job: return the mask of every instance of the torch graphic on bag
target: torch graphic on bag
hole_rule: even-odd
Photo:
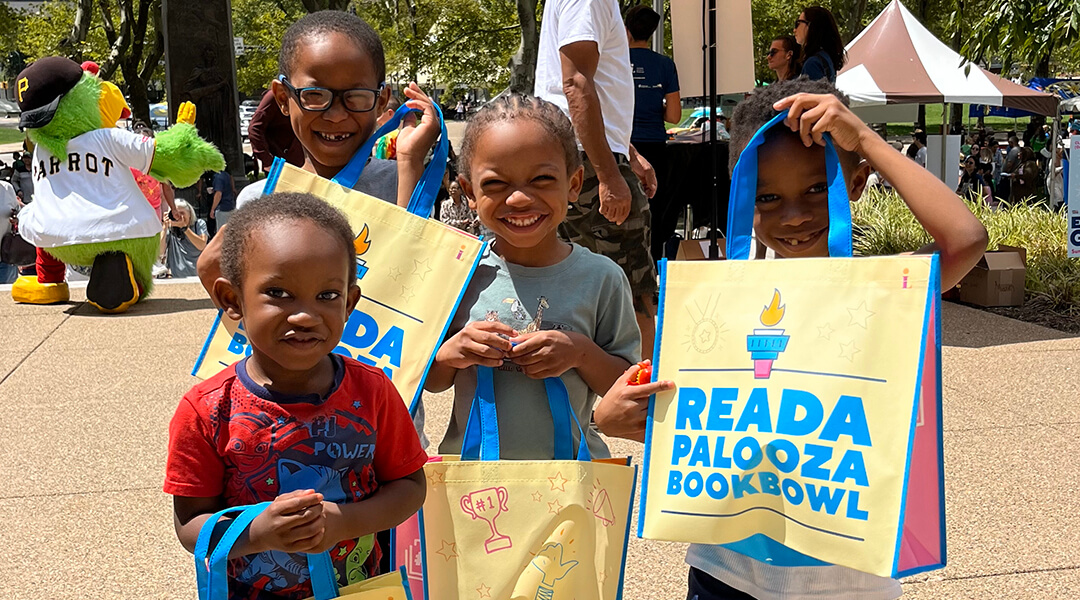
[[[765,328],[753,330],[753,334],[747,336],[747,349],[751,354],[754,365],[754,373],[755,379],[766,379],[770,378],[774,360],[778,358],[779,354],[785,351],[789,338],[782,329],[775,328],[784,317],[785,305],[781,305],[781,296],[779,290],[775,290],[771,303],[765,307],[760,317],[760,321]]]

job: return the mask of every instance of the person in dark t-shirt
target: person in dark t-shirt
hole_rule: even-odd
[[[653,166],[659,180],[656,193],[650,200],[652,237],[651,250],[654,260],[662,259],[664,243],[673,235],[678,217],[678,207],[673,206],[663,187],[663,179],[667,171],[665,153],[667,136],[664,122],[676,123],[681,120],[681,106],[677,71],[674,63],[670,58],[649,49],[649,41],[660,22],[661,16],[647,6],[639,5],[628,10],[624,19],[630,48],[630,57],[635,87],[635,106],[631,143]]]

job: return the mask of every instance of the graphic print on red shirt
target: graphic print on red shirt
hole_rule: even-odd
[[[402,478],[423,467],[427,457],[420,445],[410,416],[397,391],[381,371],[345,357],[332,355],[335,379],[328,395],[293,396],[277,393],[256,384],[246,373],[246,358],[190,390],[180,403],[170,425],[170,443],[164,492],[174,495],[192,497],[224,497],[227,506],[252,504],[270,500],[289,491],[313,489],[323,494],[325,501],[339,503],[358,502],[376,492],[379,483]],[[310,598],[312,592],[304,555],[272,551],[230,561],[230,599]],[[342,587],[375,574],[382,553],[371,535],[338,543],[330,552]]]

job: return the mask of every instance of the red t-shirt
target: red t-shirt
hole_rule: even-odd
[[[224,497],[227,506],[255,504],[294,490],[313,489],[323,494],[326,501],[341,503],[361,501],[375,492],[380,483],[402,478],[422,468],[428,458],[420,444],[411,417],[393,384],[381,371],[333,353],[335,379],[329,395],[289,396],[259,386],[246,375],[246,358],[191,389],[182,400],[170,424],[170,436],[164,492],[173,495],[191,497]],[[271,551],[230,561],[230,599],[308,598],[313,595],[304,555]],[[344,540],[330,550],[342,587],[376,574],[381,552],[372,535],[360,539]]]

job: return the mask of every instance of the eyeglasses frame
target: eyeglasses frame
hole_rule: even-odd
[[[326,112],[333,106],[336,100],[340,97],[342,102],[342,106],[349,112],[356,113],[361,113],[370,112],[376,108],[379,97],[386,86],[385,82],[380,83],[378,89],[365,88],[361,87],[342,90],[338,90],[317,86],[309,86],[298,88],[289,82],[287,78],[284,74],[280,74],[276,80],[281,83],[290,91],[295,98],[299,107],[303,110],[309,112]],[[371,108],[364,110],[353,110],[345,103],[344,94],[354,91],[363,91],[372,92],[375,96],[375,100]],[[301,99],[301,92],[306,90],[323,90],[331,93],[331,100],[324,109],[313,109],[304,106]]]

